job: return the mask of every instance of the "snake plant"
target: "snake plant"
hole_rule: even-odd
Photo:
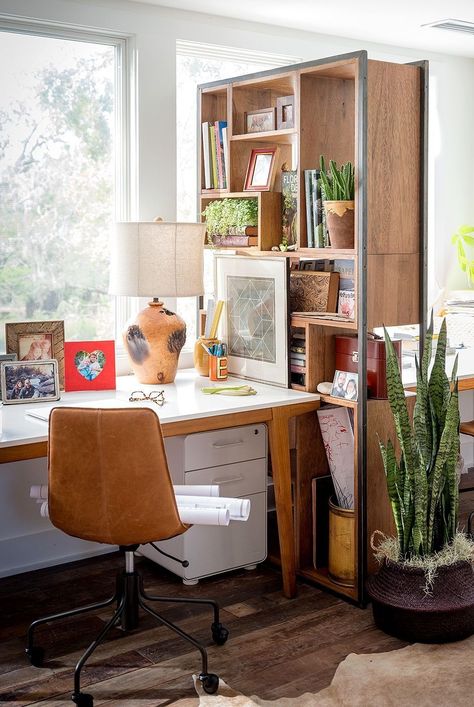
[[[351,162],[347,162],[346,164],[342,164],[340,170],[334,160],[330,160],[330,169],[328,173],[326,170],[324,155],[320,155],[320,174],[323,199],[329,201],[350,201],[354,200],[354,170]]]
[[[474,247],[474,226],[470,225],[462,225],[452,237],[451,242],[456,248],[458,260],[458,263],[462,271],[466,274],[469,287],[474,287],[474,258],[468,256],[470,250],[472,255],[473,249]]]
[[[398,362],[393,345],[385,329],[387,386],[389,402],[393,416],[400,452],[398,459],[391,439],[385,445],[379,440],[387,481],[387,487],[397,531],[400,559],[428,556],[452,541],[457,530],[459,498],[456,466],[459,453],[459,417],[457,371],[457,357],[450,380],[445,371],[447,336],[445,319],[440,329],[434,361],[429,373],[432,352],[433,332],[433,315],[425,338],[421,361],[416,360],[417,386],[416,400],[412,420],[409,415]]]

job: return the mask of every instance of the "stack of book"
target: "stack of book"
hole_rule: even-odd
[[[293,373],[304,374],[306,371],[306,350],[305,337],[304,333],[293,332],[290,343],[290,371]]]
[[[204,173],[204,184],[205,190],[227,189],[228,159],[227,121],[202,122],[202,142]]]
[[[330,246],[327,232],[325,215],[322,203],[322,199],[320,173],[320,169],[304,170],[305,188],[306,216],[307,247],[321,248]]]

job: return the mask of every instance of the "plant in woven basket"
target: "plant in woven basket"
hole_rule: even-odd
[[[397,531],[399,559],[407,559],[432,555],[454,540],[457,532],[459,503],[457,465],[459,453],[459,419],[457,369],[457,357],[450,380],[445,371],[447,336],[445,319],[440,330],[433,365],[429,373],[433,336],[433,316],[426,334],[421,361],[416,360],[417,393],[412,422],[409,416],[399,367],[394,348],[387,331],[385,330],[387,382],[388,395],[400,449],[400,458],[396,458],[393,442],[389,440],[386,445],[379,441],[386,475],[388,491]]]

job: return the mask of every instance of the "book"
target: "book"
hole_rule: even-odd
[[[222,130],[223,151],[224,161],[225,188],[228,188],[228,177],[229,173],[228,164],[228,142],[227,131],[228,133],[227,122]]]
[[[218,187],[220,189],[226,189],[226,176],[224,158],[223,129],[227,127],[227,121],[216,121],[214,125],[216,141],[216,155],[217,165]]]
[[[237,247],[258,246],[258,236],[242,235],[231,235],[225,236],[215,235],[211,235],[212,244],[219,247]]]
[[[296,170],[281,172],[282,214],[282,242],[286,242],[289,245],[294,245],[297,241],[297,203],[298,183]]]
[[[319,169],[317,170],[312,170],[313,188],[313,196],[312,205],[313,209],[314,237],[314,247],[323,248],[327,245],[324,235],[324,224],[321,186],[320,171]]]
[[[204,170],[204,183],[205,189],[212,189],[211,171],[210,152],[210,147],[209,122],[202,122],[202,150]]]
[[[300,353],[304,354],[306,350],[304,346],[294,345],[292,344],[290,347],[290,351],[294,353]]]
[[[313,217],[312,200],[312,187],[311,170],[304,170],[305,192],[306,216],[307,248],[314,247]]]
[[[298,365],[290,364],[290,371],[296,373],[305,373],[305,367],[303,366]]]
[[[337,313],[347,318],[351,319],[355,319],[355,290],[351,289],[342,290],[342,288],[339,292],[338,300]]]
[[[218,176],[217,159],[217,155],[216,134],[215,125],[209,123],[210,149],[211,173],[211,181],[213,190],[218,188]]]

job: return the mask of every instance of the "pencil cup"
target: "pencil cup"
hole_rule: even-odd
[[[215,381],[219,381],[226,380],[228,375],[227,362],[227,357],[215,356],[211,356],[209,359],[209,374],[210,380]]]
[[[209,356],[208,354],[202,345],[203,344],[208,348],[220,341],[216,338],[208,338],[200,336],[196,342],[194,348],[194,366],[199,375],[204,376],[209,376]]]

